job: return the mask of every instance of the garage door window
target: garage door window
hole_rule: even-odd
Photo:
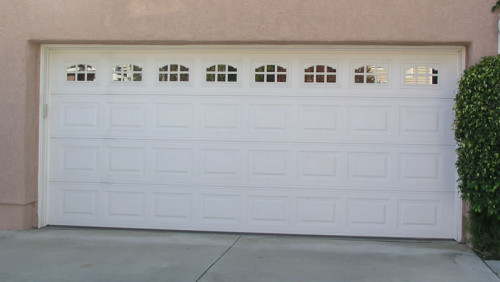
[[[433,67],[420,65],[421,66],[416,66],[410,67],[405,69],[405,85],[410,86],[436,85],[438,85],[439,79],[439,72],[437,68]]]
[[[162,82],[188,82],[189,80],[189,68],[183,65],[177,64],[168,64],[159,68],[159,81]]]
[[[386,67],[374,65],[365,65],[354,68],[354,84],[375,84],[384,85],[388,83],[388,71]]]
[[[237,82],[237,68],[233,66],[225,64],[217,64],[206,68],[206,81],[209,82]]]
[[[123,64],[119,65],[116,65],[113,69],[113,75],[112,80],[115,81],[126,81],[135,82],[142,81],[143,70],[140,66],[132,64]]]
[[[307,83],[328,84],[332,83],[333,84],[337,82],[337,69],[334,67],[326,65],[314,65],[304,69],[304,82]]]
[[[275,83],[286,83],[287,79],[286,68],[283,67],[279,65],[269,64],[267,65],[263,65],[256,68],[255,69],[255,82],[262,83],[260,82]]]
[[[93,66],[85,64],[75,64],[77,65],[72,65],[68,67],[67,66],[66,75],[66,80],[69,81],[95,81],[96,77],[96,70]]]

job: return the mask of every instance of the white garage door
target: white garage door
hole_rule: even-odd
[[[456,237],[458,205],[454,168],[454,143],[451,129],[453,99],[460,70],[461,57],[458,49],[418,48],[359,48],[355,49],[240,47],[90,48],[55,48],[49,51],[46,130],[47,166],[46,196],[47,224],[60,225],[244,232],[433,238],[452,238]]]

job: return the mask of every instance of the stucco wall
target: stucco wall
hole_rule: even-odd
[[[0,229],[19,229],[30,228],[36,224],[38,120],[39,46],[44,43],[171,44],[202,44],[210,43],[239,44],[382,44],[405,45],[458,45],[467,46],[467,59],[469,64],[477,62],[482,56],[497,54],[497,16],[489,11],[495,0],[335,0],[209,0],[116,0],[82,1],[53,0],[49,1],[29,0],[0,0],[0,207]]]

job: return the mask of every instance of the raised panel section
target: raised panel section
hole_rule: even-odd
[[[427,154],[421,153],[419,154],[400,154],[399,158],[400,168],[400,177],[402,181],[437,181],[441,179],[442,173],[442,154]]]
[[[249,199],[250,211],[249,211],[251,223],[255,224],[276,225],[282,225],[286,224],[287,220],[286,216],[287,214],[287,198],[282,197],[264,196],[251,196]]]
[[[61,209],[61,213],[66,216],[91,217],[96,217],[98,209],[98,193],[94,191],[80,191],[64,190],[60,191],[61,195],[61,201],[60,201],[62,205]]]
[[[63,171],[97,171],[97,163],[98,161],[97,156],[98,152],[98,148],[92,147],[63,147]]]
[[[155,172],[163,174],[181,174],[185,175],[192,174],[193,168],[193,152],[191,149],[183,148],[164,148],[160,149],[154,149],[154,155],[156,160],[155,163]]]
[[[297,199],[297,220],[299,224],[306,225],[317,225],[324,226],[325,224],[330,225],[336,223],[336,203],[337,199],[331,198],[301,197]]]
[[[99,104],[81,103],[63,103],[62,105],[64,109],[64,116],[63,118],[65,127],[75,127],[94,128],[98,128],[99,114]]]
[[[400,200],[399,203],[399,214],[398,225],[402,227],[417,227],[434,226],[438,225],[439,209],[440,204],[439,201],[426,200]]]
[[[97,173],[98,165],[98,161],[99,147],[62,146],[61,151],[63,160],[62,163],[62,167],[63,173]]]
[[[108,125],[111,130],[136,130],[145,128],[146,113],[146,109],[145,104],[128,104],[114,103],[109,105],[109,125]]]
[[[201,167],[203,175],[208,176],[236,176],[240,174],[241,158],[241,152],[238,150],[220,150],[216,149],[210,150],[201,150],[202,156],[202,167]]]
[[[286,151],[250,151],[250,174],[255,177],[287,177],[289,173],[290,153]]]
[[[299,176],[304,179],[315,178],[336,178],[338,174],[337,171],[337,165],[338,153],[334,152],[299,152]]]
[[[50,107],[48,109],[49,124],[51,132],[51,136],[90,136],[99,134],[102,126],[102,105],[99,100],[92,97],[94,99],[83,99],[80,97],[53,97]]]
[[[188,103],[164,103],[155,105],[156,119],[156,127],[162,129],[187,129],[192,128],[193,124],[193,105]]]
[[[236,195],[202,195],[203,198],[202,203],[202,217],[204,221],[212,222],[214,221],[218,222],[235,223],[239,220],[240,216],[240,197]]]
[[[388,224],[387,220],[388,200],[366,199],[348,199],[348,221],[349,225],[362,227],[367,226],[380,225],[384,225]]]
[[[236,104],[207,104],[203,106],[203,129],[224,129],[226,130],[231,129],[236,129],[240,128],[241,120],[240,115],[241,111],[241,107]]]
[[[375,153],[367,152],[365,153],[359,152],[357,153],[349,153],[348,160],[349,178],[353,180],[367,180],[386,181],[390,180],[390,153]]]
[[[118,192],[107,192],[108,202],[108,207],[107,211],[109,216],[127,218],[134,218],[143,217],[145,204],[144,201],[144,193]]]
[[[388,120],[389,116],[389,107],[379,107],[357,106],[353,106],[349,108],[349,129],[351,133],[355,133],[357,134],[362,133],[366,134],[381,133],[387,133],[389,128],[389,124]]]
[[[338,122],[339,108],[338,106],[308,105],[303,105],[305,106],[300,106],[298,114],[299,116],[299,129],[301,133],[308,134],[323,134],[327,133],[329,134],[338,132]]]
[[[289,105],[251,105],[251,128],[254,130],[286,130],[288,126],[288,117]]]
[[[431,134],[433,135],[442,134],[443,126],[443,113],[441,108],[425,107],[402,107],[400,111],[400,116],[401,120],[400,123],[401,133],[404,135],[415,135],[422,134],[427,135]]]
[[[186,222],[191,220],[192,198],[190,194],[179,194],[157,193],[153,193],[154,202],[154,206],[153,208],[154,212],[153,216],[158,219],[164,220]]]
[[[108,170],[112,173],[123,173],[127,174],[131,173],[138,174],[143,174],[145,170],[145,148],[129,147],[108,147],[109,155],[109,166]]]
[[[51,180],[66,180],[93,181],[99,179],[102,173],[100,160],[101,148],[97,142],[90,142],[58,140],[54,140],[51,147],[52,153],[50,175]]]

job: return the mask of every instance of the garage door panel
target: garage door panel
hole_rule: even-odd
[[[291,178],[291,152],[282,150],[250,150],[249,153],[249,177],[252,178],[265,179],[271,181],[285,181]]]
[[[252,225],[279,226],[284,225],[288,225],[287,221],[291,220],[289,215],[290,213],[289,209],[290,201],[288,197],[280,196],[254,195],[250,195],[248,200],[249,216],[249,224]]]
[[[340,158],[340,151],[326,151],[299,151],[297,163],[298,167],[298,180],[306,182],[312,181],[313,182],[319,182],[332,183],[332,181],[338,181],[341,176],[340,168],[342,160]]]
[[[224,53],[200,47],[197,51],[169,53],[168,48],[131,52],[123,50],[92,50],[54,51],[50,58],[48,121],[49,179],[48,184],[49,224],[214,231],[367,236],[453,238],[456,189],[454,167],[455,158],[451,116],[459,64],[456,53],[427,49],[420,52],[406,50],[354,50],[310,52],[292,49],[286,51],[269,48],[256,51],[231,47]],[[419,80],[406,70],[416,66],[438,70]],[[79,64],[87,66],[91,76],[79,73]],[[229,80],[228,65],[232,65],[236,81]],[[175,69],[183,63],[183,82]],[[383,79],[369,82],[374,71]],[[255,81],[256,75],[263,75],[264,82]],[[364,67],[363,73],[355,72],[355,68]],[[363,81],[356,80],[354,75],[363,76]],[[278,66],[287,69],[277,73]]]
[[[265,191],[252,189],[190,186],[183,187],[168,185],[160,187],[150,185],[134,186],[130,185],[100,184],[98,191],[88,184],[66,184],[58,183],[53,185],[59,196],[55,198],[53,205],[59,208],[52,211],[53,224],[89,225],[89,221],[98,226],[129,227],[141,226],[146,228],[177,227],[186,230],[211,230],[215,227],[225,231],[262,232],[276,232],[280,230],[300,234],[331,234],[367,236],[393,236],[397,234],[404,237],[420,236],[436,238],[448,238],[451,232],[454,192],[432,194],[399,192],[379,193],[377,198],[373,198],[370,191],[329,191],[311,190],[306,192],[286,189],[278,190],[268,186]]]
[[[181,192],[173,192],[169,193],[163,192],[152,192],[150,196],[152,208],[151,211],[151,217],[153,221],[176,222],[191,222],[193,215],[192,207],[193,199],[193,195],[189,193]]]
[[[389,152],[350,152],[348,155],[348,179],[352,181],[380,182],[390,183],[392,177],[391,173],[393,170],[393,161]]]
[[[58,95],[53,95],[51,99],[51,105],[49,109],[50,125],[53,136],[62,135],[72,136],[85,135],[92,135],[96,136],[102,134],[102,130],[101,126],[103,118],[101,108],[103,105],[101,97],[95,97],[91,98],[85,97],[72,97],[70,98]]]
[[[439,216],[441,212],[441,206],[439,201],[427,200],[401,200],[398,202],[399,208],[399,213],[398,222],[399,226],[405,228],[423,228],[423,226],[434,226],[438,225],[438,220],[443,220]]]
[[[271,144],[209,141],[211,142],[176,142],[133,140],[129,141],[54,139],[52,143],[53,151],[51,181],[109,182],[124,183],[177,183],[175,182],[251,186],[258,186],[264,184],[302,188],[310,187],[362,189],[383,190],[454,191],[454,179],[453,175],[454,151],[453,147],[421,146],[377,145],[368,150],[367,144],[350,145],[322,144],[312,145],[277,143]]]
[[[225,224],[238,225],[241,221],[241,209],[242,203],[240,195],[216,194],[202,194],[201,197],[202,204],[201,209],[202,209],[201,218],[202,221],[207,224]]]
[[[105,194],[104,204],[105,208],[104,218],[119,218],[123,220],[135,220],[144,219],[145,215],[145,193],[141,192],[110,191],[107,191]]]
[[[430,154],[404,153],[399,155],[400,169],[400,177],[402,181],[422,181],[441,182],[443,179],[443,172],[441,171],[443,168],[443,156],[440,154]]]
[[[104,129],[106,131],[119,131],[132,132],[136,131],[141,132],[146,132],[146,105],[143,103],[127,103],[107,102],[107,109],[104,110],[108,113]]]
[[[404,106],[400,107],[400,133],[404,138],[413,139],[419,141],[427,139],[434,140],[432,141],[448,144],[453,140],[452,122],[450,117],[444,114],[452,112],[452,106],[449,102],[436,107],[437,103],[432,106],[424,104],[420,105]]]
[[[292,103],[284,104],[282,100],[256,99],[244,99],[240,101],[222,99],[216,103],[198,103],[191,99],[181,103],[167,103],[165,98],[149,97],[146,104],[137,99],[113,97],[112,102],[106,97],[92,97],[92,103],[82,101],[82,97],[74,98],[54,99],[52,113],[59,118],[52,120],[53,136],[117,137],[158,139],[181,138],[191,140],[207,139],[248,140],[316,141],[327,142],[366,142],[366,138],[383,143],[431,144],[442,143],[452,145],[452,122],[450,117],[444,114],[452,110],[452,102],[420,100],[410,103],[404,99],[389,100],[379,99],[355,100],[345,99],[330,105],[315,105],[309,100],[288,98]],[[265,100],[272,105],[263,104]]]
[[[339,224],[339,219],[340,199],[332,197],[305,197],[297,196],[296,201],[296,214],[297,224],[303,226],[311,226],[324,227],[325,225],[335,227]]]
[[[154,159],[152,169],[152,177],[163,178],[170,181],[186,179],[194,176],[194,152],[192,148],[173,145],[171,146],[157,147],[153,144],[152,154]]]
[[[285,104],[252,104],[248,107],[250,107],[251,116],[250,117],[250,127],[252,131],[258,131],[262,130],[271,131],[285,131],[291,126],[289,118],[291,105]]]
[[[242,126],[241,121],[241,105],[237,104],[229,104],[226,103],[222,104],[201,104],[202,118],[201,117],[202,126],[201,124],[203,130],[226,130],[235,132],[240,131]]]
[[[298,109],[298,132],[299,136],[303,135],[307,135],[315,137],[319,137],[330,138],[336,135],[339,135],[341,129],[340,126],[341,107],[339,105],[309,104],[302,104],[305,102],[301,100]]]
[[[376,135],[388,134],[390,129],[389,127],[390,111],[390,107],[358,106],[349,106],[349,115],[348,119],[349,123],[349,133],[353,135],[358,134],[378,134]]]
[[[371,198],[365,199],[361,198],[357,199],[355,198],[351,198],[347,200],[347,224],[355,228],[363,228],[379,229],[388,228],[390,223],[389,221],[388,214],[392,214],[387,210],[391,207],[389,205],[390,200],[382,198],[375,199]]]
[[[200,158],[198,167],[199,169],[200,176],[205,179],[213,179],[216,181],[224,181],[237,180],[242,181],[244,171],[243,166],[243,158],[241,150],[217,149],[202,149],[200,152]]]
[[[144,176],[146,172],[146,151],[144,147],[138,146],[132,146],[120,145],[116,144],[107,147],[106,154],[106,160],[105,173],[111,176],[119,177],[122,179],[133,178],[137,177]]]
[[[102,172],[103,158],[105,147],[103,142],[99,140],[71,140],[69,143],[67,140],[59,139],[53,139],[50,148],[52,154],[50,162],[49,180],[62,180],[64,179],[80,181],[91,181],[96,182],[102,180]]]
[[[193,128],[195,119],[194,114],[194,105],[190,102],[183,103],[177,102],[160,102],[153,105],[154,110],[153,115],[154,113],[154,125],[157,129],[170,130],[189,130]]]
[[[434,198],[422,195],[416,195],[412,197],[403,197],[398,200],[398,214],[397,225],[398,229],[407,234],[413,232],[418,234],[424,232],[431,232],[429,233],[441,232],[449,234],[452,234],[453,224],[453,213],[448,211],[453,210],[453,204],[452,195],[447,196],[443,195],[434,196]]]
[[[96,219],[98,216],[98,191],[65,190],[67,191],[60,191],[58,196],[60,205],[59,208],[60,209],[59,213],[72,217]]]

